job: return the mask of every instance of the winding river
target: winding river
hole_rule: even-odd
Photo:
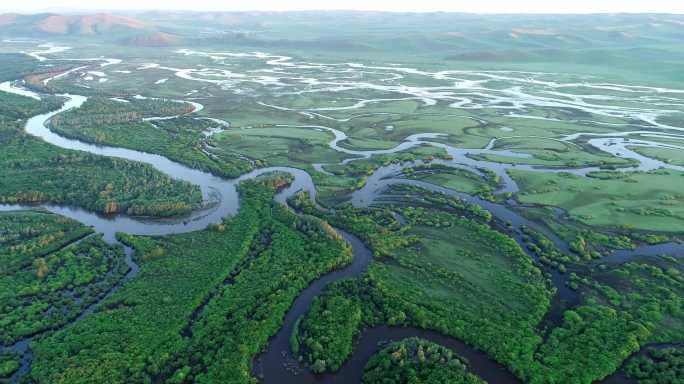
[[[274,197],[277,201],[285,203],[288,197],[301,190],[307,191],[315,202],[316,190],[309,174],[303,170],[287,167],[272,167],[255,170],[235,179],[226,179],[176,163],[162,156],[128,149],[90,144],[60,136],[49,130],[46,124],[51,117],[70,109],[79,107],[88,99],[82,95],[61,95],[67,100],[59,110],[29,118],[25,126],[26,132],[61,148],[84,151],[97,155],[122,158],[148,164],[166,175],[200,186],[205,206],[184,217],[169,219],[144,219],[121,214],[113,216],[99,215],[77,207],[48,204],[41,205],[45,210],[77,220],[103,234],[105,241],[116,244],[115,232],[123,232],[136,235],[166,235],[200,230],[236,213],[239,207],[239,199],[236,187],[240,182],[271,172],[286,172],[294,176],[293,183]],[[289,353],[288,340],[297,318],[304,314],[312,300],[329,284],[342,278],[360,276],[372,260],[372,253],[359,239],[348,233],[340,231],[345,240],[352,246],[354,257],[351,265],[330,273],[315,281],[298,296],[284,319],[284,325],[270,341],[266,351],[255,361],[254,372],[267,383],[359,382],[365,362],[378,348],[378,342],[382,340],[397,340],[411,336],[420,336],[443,344],[469,359],[473,372],[493,383],[512,383],[518,381],[510,372],[478,350],[452,338],[429,331],[412,328],[380,327],[365,330],[356,342],[354,355],[337,374],[316,376],[300,368]],[[344,153],[363,159],[376,154],[393,153],[421,145],[431,145],[445,149],[454,160],[435,160],[434,163],[463,168],[479,174],[479,169],[488,169],[501,177],[501,187],[497,192],[517,192],[517,185],[505,171],[510,168],[549,172],[571,172],[584,175],[599,168],[562,169],[498,163],[472,159],[473,155],[489,153],[519,158],[530,157],[523,153],[493,150],[494,141],[485,149],[461,149],[439,142],[440,134],[413,135],[392,149],[373,151],[356,151],[340,147],[338,143],[347,138],[344,133],[333,128],[318,126],[305,127],[331,131],[335,137],[329,144],[331,148]],[[403,169],[424,163],[416,162],[382,166],[368,178],[366,185],[350,195],[353,206],[362,207],[375,203],[391,184],[408,184],[458,197],[489,210],[500,223],[511,223],[514,238],[523,246],[520,231],[521,226],[530,226],[544,233],[564,252],[569,252],[567,244],[546,228],[523,217],[507,206],[419,181],[400,178]],[[639,164],[625,169],[638,170],[675,167],[641,156],[631,156],[629,146],[663,146],[659,143],[643,141],[633,143],[611,137],[590,139],[590,145],[613,154],[615,148]],[[619,262],[643,255],[665,253],[682,255],[684,248],[679,244],[667,244],[628,251],[619,251],[605,259]],[[10,380],[16,382],[29,371],[31,358],[30,338],[2,349],[22,353],[22,367]],[[567,275],[549,271],[562,301],[576,302],[576,294],[565,286]],[[123,281],[134,277],[139,269],[132,257],[133,249],[124,246],[129,271]],[[117,289],[114,288],[85,310],[75,322],[97,309],[98,305]],[[0,89],[30,97],[35,97],[28,91],[3,83]],[[7,211],[34,208],[27,205],[0,205],[0,210]],[[195,112],[202,108],[201,104],[194,103]]]

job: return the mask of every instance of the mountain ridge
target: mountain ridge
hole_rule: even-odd
[[[4,33],[55,36],[67,36],[71,35],[84,36],[96,36],[115,31],[120,32],[133,32],[153,29],[153,24],[126,16],[121,16],[109,13],[99,13],[75,15],[69,15],[53,13],[29,14],[5,13],[0,15],[0,32]]]

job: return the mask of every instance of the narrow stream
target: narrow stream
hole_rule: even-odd
[[[200,186],[205,206],[185,217],[169,219],[144,219],[121,214],[109,216],[95,214],[80,208],[49,204],[39,205],[52,212],[71,218],[92,227],[111,243],[117,243],[115,232],[123,232],[136,235],[165,235],[200,230],[236,213],[240,205],[236,187],[240,182],[271,172],[287,172],[294,176],[293,184],[275,196],[275,200],[283,203],[298,190],[307,191],[315,203],[316,189],[309,174],[303,170],[287,167],[272,167],[255,170],[235,179],[225,179],[176,163],[162,156],[128,149],[90,144],[57,135],[46,127],[46,123],[52,116],[83,104],[87,98],[79,95],[60,95],[68,99],[59,110],[33,117],[28,120],[25,128],[27,132],[61,148],[85,151],[97,155],[116,157],[146,163],[167,175]],[[481,352],[454,339],[428,331],[408,328],[379,327],[365,331],[357,341],[355,353],[339,373],[333,375],[315,376],[305,371],[297,374],[285,369],[290,358],[288,339],[297,318],[304,314],[312,300],[330,283],[343,278],[360,276],[372,260],[372,254],[355,236],[341,232],[354,251],[354,262],[347,267],[324,276],[313,283],[296,299],[286,317],[283,326],[271,340],[265,352],[255,363],[255,373],[262,375],[266,383],[348,382],[359,382],[366,359],[377,349],[377,341],[402,338],[410,336],[422,336],[452,348],[458,353],[468,357],[474,372],[496,383],[517,381],[507,370]],[[487,209],[501,222],[510,223],[517,232],[524,224],[541,231],[555,243],[561,251],[568,252],[568,245],[544,227],[521,216],[507,207],[420,181],[392,178],[410,163],[379,168],[368,180],[366,186],[352,194],[351,201],[354,206],[361,207],[371,205],[391,184],[409,184],[456,196]],[[354,151],[342,149],[337,144],[341,136],[331,128],[336,137],[329,146],[345,153],[366,157],[379,153],[392,153],[425,144],[443,147],[455,160],[439,160],[434,162],[473,170],[490,169],[501,177],[503,186],[499,192],[516,192],[518,187],[505,171],[513,165],[474,160],[467,156],[490,151],[502,154],[489,148],[477,150],[456,149],[445,144],[425,140],[439,138],[434,134],[415,135],[393,149],[380,151]],[[669,252],[684,253],[682,244],[669,244],[616,253],[612,256],[617,263],[636,256]],[[22,368],[12,377],[11,382],[16,382],[30,370],[31,351],[29,346],[31,339],[26,339],[6,348],[22,353]],[[573,301],[576,295],[565,286],[566,276],[555,272],[552,278],[562,300]],[[543,168],[528,166],[515,166],[516,168],[553,172],[563,171],[584,174],[597,168],[587,168],[580,170]],[[125,247],[127,263],[130,269],[123,281],[133,278],[139,269],[132,259],[132,250]],[[116,290],[118,285],[76,318],[76,322],[96,309],[100,303]],[[28,205],[0,205],[0,210],[6,211],[33,208]],[[505,151],[505,156],[524,157],[528,155]],[[195,103],[195,109],[201,109],[200,105]]]

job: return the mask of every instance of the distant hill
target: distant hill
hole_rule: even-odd
[[[150,24],[136,19],[104,13],[81,15],[67,15],[42,13],[32,15],[6,14],[0,14],[0,33],[10,35],[37,36],[67,36],[71,35],[84,36],[94,36],[115,33],[133,33],[152,28]]]
[[[140,34],[121,40],[120,42],[127,45],[145,47],[154,47],[171,46],[177,44],[179,40],[177,36],[168,33],[160,32],[150,32],[148,33]]]

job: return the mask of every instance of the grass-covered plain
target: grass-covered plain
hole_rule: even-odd
[[[522,158],[508,157],[504,155],[485,155],[477,156],[487,160],[497,162],[517,164],[526,164],[553,167],[567,167],[571,168],[595,166],[605,167],[610,166],[614,167],[633,165],[631,161],[599,152],[593,151],[588,151],[574,143],[570,142],[565,142],[546,138],[525,137],[521,138],[506,138],[497,140],[493,148],[528,154],[532,156],[531,158]]]
[[[434,165],[429,165],[415,167],[404,171],[404,177],[423,181],[457,191],[473,195],[489,196],[493,190],[495,190],[498,185],[497,177],[485,174],[479,174],[466,170],[451,167]]]
[[[333,140],[333,134],[322,130],[310,127],[277,127],[259,128],[253,127],[251,128],[231,129],[218,135],[211,143],[217,147],[214,153],[220,157],[232,153],[238,153],[256,161],[263,165],[283,165],[299,167],[307,167],[315,163],[337,163],[348,157],[328,147],[328,143]]]
[[[684,155],[682,149],[653,148],[640,147],[632,148],[634,151],[647,157],[657,159],[667,163],[680,166],[684,166]],[[684,142],[680,142],[673,143],[681,145]]]
[[[607,227],[617,227],[664,232],[680,232],[684,221],[683,200],[684,174],[676,171],[667,170],[644,173],[629,173],[603,172],[591,174],[587,177],[578,176],[568,173],[553,173],[518,171],[511,171],[511,175],[519,182],[522,191],[515,196],[521,202],[531,204],[540,204],[560,207],[566,210],[572,218],[591,225]]]

